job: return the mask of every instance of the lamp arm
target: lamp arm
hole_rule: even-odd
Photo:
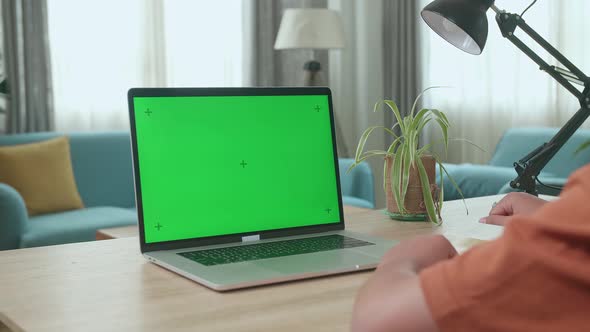
[[[544,49],[567,68],[579,79],[585,82],[588,82],[589,78],[578,68],[572,63],[562,54],[530,27],[525,21],[525,20],[516,15],[516,18],[518,22],[518,27],[528,34],[531,38],[541,45]]]
[[[550,141],[538,147],[514,164],[518,176],[509,184],[514,188],[523,190],[529,194],[538,195],[535,181],[540,172],[590,115],[590,78],[587,76],[563,55],[530,27],[519,15],[502,11],[492,4],[491,8],[496,12],[496,19],[503,36],[509,40],[531,59],[540,66],[540,69],[546,72],[578,99],[581,107],[576,113],[559,131]],[[556,70],[556,66],[551,66],[513,34],[517,27],[520,28],[544,49],[569,70]],[[584,85],[584,90],[580,91],[569,82],[574,77]]]
[[[523,18],[516,14],[506,12],[506,11],[498,9],[495,5],[490,6],[495,13],[496,11],[496,20],[504,37],[513,37],[516,26],[519,27],[544,49],[561,63],[580,80],[584,82],[589,82],[589,77],[585,75],[585,74],[541,36],[528,25]],[[536,54],[527,47],[528,53]],[[543,65],[547,65],[546,64],[543,60]],[[534,59],[535,62],[538,62]]]
[[[521,189],[530,194],[537,195],[536,186],[535,181],[540,172],[575,132],[585,121],[590,115],[590,109],[586,107],[581,107],[574,115],[558,132],[549,142],[543,144],[524,157],[513,164],[518,175],[510,184],[512,188]]]

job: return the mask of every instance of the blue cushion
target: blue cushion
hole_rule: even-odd
[[[21,240],[21,247],[32,247],[84,241],[96,240],[96,231],[99,229],[125,226],[137,224],[137,215],[134,209],[128,209],[113,207],[93,207],[83,209],[38,216],[29,219],[29,229],[23,236]]]
[[[465,198],[477,197],[498,194],[499,190],[508,182],[514,179],[516,174],[513,168],[492,166],[488,165],[460,164],[443,164],[449,174],[460,188]],[[443,177],[444,191],[444,200],[452,200],[462,198],[458,191],[453,185],[450,179],[446,175]],[[437,182],[440,187],[440,180],[437,167]]]
[[[465,198],[493,195],[513,191],[508,183],[516,178],[517,174],[513,167],[513,163],[523,158],[533,150],[549,140],[558,132],[558,128],[512,128],[507,130],[498,144],[494,154],[488,165],[480,165],[464,164],[458,165],[444,164],[450,174],[460,187]],[[578,130],[559,151],[555,156],[546,166],[540,174],[540,178],[552,179],[553,182],[563,183],[572,172],[590,162],[590,148],[575,155],[575,150],[584,142],[590,139],[590,130]],[[460,198],[459,192],[452,186],[450,179],[444,178],[444,184],[445,200],[452,200]],[[558,190],[550,190],[537,186],[540,192],[546,194],[557,194]],[[437,177],[437,182],[441,181]]]
[[[512,128],[507,130],[498,144],[489,165],[508,167],[513,168],[513,163],[524,157],[534,149],[548,141],[558,132],[559,128]],[[548,164],[543,168],[543,172],[558,177],[567,178],[572,172],[590,162],[590,148],[575,155],[576,149],[584,142],[590,139],[590,130],[583,130],[581,129],[576,131],[572,137],[567,142],[556,154]]]
[[[84,201],[86,207],[101,206],[134,207],[135,203],[131,145],[129,132],[110,132],[112,133],[80,134],[70,135],[73,167],[79,191]]]

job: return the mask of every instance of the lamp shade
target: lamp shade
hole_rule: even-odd
[[[344,44],[343,27],[341,17],[337,11],[326,9],[287,9],[283,15],[275,43],[274,48],[278,50],[285,49],[297,49],[301,48],[316,49],[344,48]]]
[[[421,15],[427,25],[439,35],[453,45],[462,50],[468,53],[478,55],[483,51],[486,41],[488,33],[488,23],[486,15],[486,11],[493,5],[494,0],[435,0],[429,4],[422,10]]]

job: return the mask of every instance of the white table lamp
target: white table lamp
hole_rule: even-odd
[[[274,47],[276,50],[293,49],[335,49],[344,47],[344,35],[342,21],[338,11],[327,9],[316,9],[307,8],[303,9],[288,9],[284,12],[275,43]],[[318,74],[321,68],[319,61],[312,60],[305,63],[304,68],[305,72],[304,81],[304,86],[312,86],[323,85]]]

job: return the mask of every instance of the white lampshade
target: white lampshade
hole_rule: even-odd
[[[344,44],[343,27],[341,17],[337,11],[326,9],[309,9],[288,9],[284,12],[275,43],[274,48],[278,50],[283,49],[296,49],[300,48],[319,49],[344,48]]]

